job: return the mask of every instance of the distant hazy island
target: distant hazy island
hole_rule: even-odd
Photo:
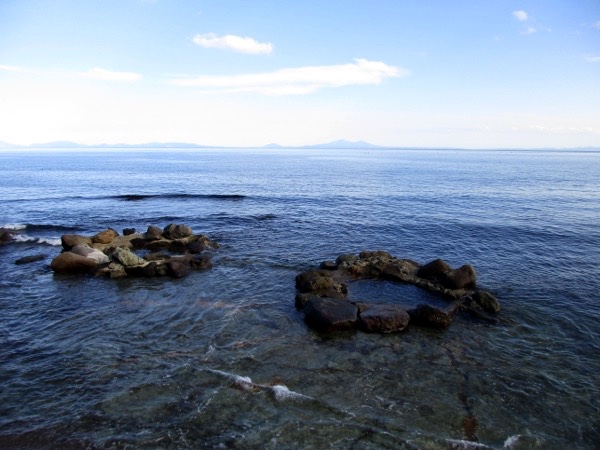
[[[249,146],[242,147],[230,146],[201,145],[192,143],[178,142],[154,142],[138,144],[128,144],[124,143],[110,144],[103,143],[94,145],[89,145],[68,141],[57,141],[45,143],[39,143],[28,145],[18,145],[9,143],[4,141],[0,141],[0,149],[109,149],[117,148],[132,149],[194,149],[227,148],[231,149],[240,148],[285,149],[408,149],[431,150],[467,150],[467,149],[451,147],[417,147],[395,146],[382,146],[373,144],[363,140],[353,141],[343,139],[325,143],[297,146],[285,146],[275,143],[257,147]],[[490,148],[487,150],[544,150],[549,151],[554,150],[558,151],[562,150],[579,151],[600,151],[600,147],[547,148],[523,148]]]

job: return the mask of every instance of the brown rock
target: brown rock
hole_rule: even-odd
[[[436,328],[443,328],[448,327],[453,317],[445,311],[426,304],[422,304],[413,309],[408,312],[410,316],[411,323],[418,325],[428,326]]]
[[[198,256],[190,260],[190,264],[193,269],[198,270],[203,270],[208,269],[212,267],[212,262],[210,256],[206,255],[202,255],[204,256]]]
[[[77,245],[84,245],[91,246],[92,244],[91,239],[88,237],[80,235],[62,235],[61,238],[61,243],[64,250],[69,251]]]
[[[151,225],[152,226],[149,226],[145,234],[145,238],[150,241],[159,240],[163,238],[162,231],[159,227]]]
[[[475,270],[472,266],[467,264],[462,266],[459,268],[446,273],[443,279],[443,283],[448,287],[452,289],[460,289],[475,288],[476,284],[476,274]]]
[[[98,233],[91,238],[92,243],[99,244],[110,244],[115,237],[119,235],[118,234],[114,229],[110,228],[107,229]]]
[[[359,326],[364,330],[369,332],[390,333],[404,330],[408,325],[410,320],[410,316],[407,311],[397,305],[381,304],[370,305],[365,309],[360,311],[359,318]]]
[[[441,259],[436,259],[420,267],[417,272],[417,276],[427,279],[434,279],[442,277],[445,273],[452,270],[450,266],[446,262]]]
[[[172,260],[167,263],[167,268],[169,275],[170,275],[176,278],[180,278],[185,276],[189,273],[190,269],[190,265],[182,261],[178,260]]]
[[[367,259],[375,257],[380,258],[387,259],[391,259],[394,257],[389,253],[385,251],[384,251],[378,250],[380,251],[361,251],[359,255],[360,259]]]
[[[98,267],[97,263],[92,259],[68,251],[60,254],[52,261],[50,267],[54,272],[63,274],[80,273],[94,273]]]
[[[335,284],[330,271],[320,270],[313,270],[304,272],[296,276],[296,288],[301,292],[312,292],[333,289]]]
[[[158,275],[157,266],[157,262],[153,261],[145,265],[141,266],[124,267],[127,274],[131,276],[144,277],[153,277]]]
[[[495,296],[490,293],[486,291],[477,291],[473,296],[473,300],[484,310],[488,312],[498,313],[501,309],[500,304],[498,300]]]

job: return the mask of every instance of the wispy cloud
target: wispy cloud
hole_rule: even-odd
[[[590,55],[586,56],[585,57],[586,61],[592,63],[599,63],[600,61],[600,56]]]
[[[512,12],[513,17],[519,21],[527,21],[529,17],[527,12],[523,10],[517,10]]]
[[[538,30],[536,27],[530,26],[524,30],[520,33],[525,35],[532,34],[536,33]]]
[[[593,26],[598,29],[600,29],[600,21],[596,21],[598,22],[595,22]]]
[[[80,75],[86,78],[103,81],[120,82],[133,82],[141,80],[143,78],[140,74],[132,72],[124,72],[112,71],[100,68],[93,68],[86,72],[81,73]]]
[[[354,63],[338,65],[320,66],[309,66],[293,68],[287,68],[271,72],[225,76],[211,76],[191,78],[181,78],[170,80],[170,83],[175,85],[202,88],[208,91],[229,92],[254,92],[269,95],[296,95],[313,93],[320,89],[356,85],[374,85],[379,84],[386,78],[405,76],[409,74],[407,70],[388,65],[382,62],[371,61],[364,59],[356,59]]]
[[[261,43],[252,38],[233,35],[218,36],[213,33],[209,33],[207,34],[194,36],[193,41],[196,44],[202,47],[209,48],[214,48],[233,51],[248,54],[270,54],[273,50],[273,45],[270,43]]]

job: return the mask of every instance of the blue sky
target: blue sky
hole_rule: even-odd
[[[171,141],[224,146],[301,145],[348,139],[392,146],[490,148],[600,146],[600,2],[596,0],[487,0],[471,1],[421,0],[295,0],[1,0],[0,5],[0,140],[18,144],[68,140],[87,144]]]

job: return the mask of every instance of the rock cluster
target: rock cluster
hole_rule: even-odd
[[[163,229],[151,225],[145,233],[138,233],[133,229],[125,229],[122,236],[111,227],[92,236],[72,235],[62,235],[61,240],[63,250],[49,265],[55,273],[67,274],[78,273],[86,273],[113,278],[121,278],[129,276],[148,277],[169,275],[178,278],[186,275],[192,270],[206,269],[211,266],[210,256],[205,252],[219,248],[219,244],[206,236],[194,234],[190,226],[171,224]],[[143,257],[137,254],[144,253]]]
[[[341,255],[334,261],[323,262],[318,269],[309,270],[296,275],[296,307],[303,310],[306,323],[317,331],[328,332],[358,328],[370,332],[390,333],[403,330],[410,324],[442,328],[449,326],[455,313],[459,311],[469,311],[478,317],[492,321],[497,321],[495,316],[500,310],[499,301],[490,293],[476,288],[476,271],[470,264],[453,269],[440,258],[423,265],[408,259],[399,259],[384,251],[373,252],[362,252],[358,255]],[[439,308],[426,304],[407,310],[396,304],[374,304],[348,299],[347,281],[360,279],[378,279],[410,284],[437,293],[450,301],[446,308]]]

